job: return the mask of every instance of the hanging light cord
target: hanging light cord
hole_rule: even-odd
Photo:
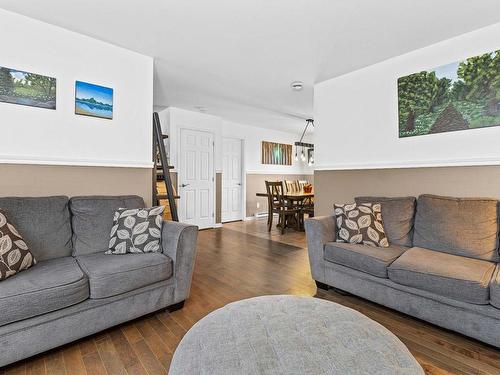
[[[299,142],[302,143],[304,137],[307,130],[310,124],[311,125],[314,127],[314,120],[312,119],[307,119],[306,121],[306,125]]]

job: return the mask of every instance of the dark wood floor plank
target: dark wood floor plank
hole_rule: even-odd
[[[83,361],[88,375],[106,375],[107,373],[106,369],[100,357],[98,352],[96,350],[96,352],[83,356]]]
[[[100,333],[77,343],[38,356],[21,363],[0,370],[0,374],[45,374],[72,373],[69,369],[79,369],[75,374],[112,374],[147,375],[166,374],[174,351],[181,339],[196,322],[210,312],[231,302],[266,294],[282,294],[313,295],[357,310],[388,328],[404,342],[428,375],[471,375],[500,374],[500,351],[496,348],[354,296],[343,296],[332,291],[318,291],[311,277],[304,233],[287,230],[283,236],[275,229],[268,233],[265,220],[230,223],[219,229],[200,231],[199,236],[198,251],[191,294],[183,309],[170,313],[164,310]]]
[[[79,342],[79,346],[80,350],[82,356],[84,356],[97,353],[97,348],[95,343],[93,337],[88,337],[90,338],[86,338]]]
[[[121,330],[124,334],[131,345],[136,343],[142,340],[143,339],[139,331],[136,327],[134,322],[129,322],[131,323],[127,323],[121,327]]]
[[[108,374],[124,375],[128,374],[110,338],[100,340],[96,343],[99,355],[103,364]]]
[[[172,357],[175,348],[170,348],[158,334],[153,328],[149,322],[148,318],[140,321],[137,324],[139,331],[143,337],[145,342],[156,357],[159,363],[163,366],[165,370],[168,370]]]
[[[57,349],[50,352],[47,357],[45,361],[46,369],[48,374],[59,375],[66,375],[66,370],[64,364],[63,353],[61,349]]]
[[[6,375],[25,375],[26,373],[26,364],[23,360],[23,362],[10,366],[7,368],[5,370]]]
[[[42,356],[38,356],[34,358],[26,363],[26,374],[29,375],[43,375],[47,374],[45,363],[45,359],[43,355]],[[1,372],[0,370],[0,374],[2,374]]]
[[[77,344],[73,344],[68,346],[63,349],[63,357],[65,369],[67,374],[76,375],[85,375],[86,371],[79,345]]]
[[[170,329],[159,320],[157,316],[153,316],[147,320],[150,325],[157,334],[162,341],[167,345],[171,353],[174,352],[182,337],[174,335]]]
[[[110,332],[110,336],[116,351],[128,374],[146,375],[147,372],[138,358],[133,349],[131,345],[123,333],[121,329],[117,329]]]
[[[140,340],[132,345],[133,349],[135,353],[138,357],[149,375],[163,375],[167,373],[165,369],[160,363],[154,354],[144,340]]]

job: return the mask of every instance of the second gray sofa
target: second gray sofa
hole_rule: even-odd
[[[373,197],[356,197],[357,202],[380,202],[382,206],[382,216],[390,247],[382,248],[336,242],[336,225],[334,216],[316,217],[305,222],[312,275],[321,289],[331,286],[441,326],[467,335],[500,348],[500,313],[499,220],[499,201],[492,199],[443,197],[423,194],[417,200],[412,197],[395,198]]]
[[[113,214],[117,208],[144,208],[144,200],[138,196],[92,197],[72,197],[59,196],[38,198],[0,198],[0,208],[4,211],[25,240],[38,262],[35,266],[0,282],[0,367],[92,334],[121,323],[164,308],[174,309],[182,307],[184,301],[189,295],[195,257],[198,227],[164,220],[162,227],[162,253],[103,255],[108,246]]]

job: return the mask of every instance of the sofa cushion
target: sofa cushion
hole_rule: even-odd
[[[415,222],[414,241],[415,246],[467,257],[499,262],[498,249],[498,201],[493,199],[471,198],[457,198],[423,195],[418,198]]]
[[[113,225],[113,218],[115,211],[119,208],[140,208],[144,207],[144,202],[142,198],[138,196],[87,196],[85,197],[73,197],[70,201],[70,208],[72,215],[73,237],[73,255],[76,256],[100,252],[104,252],[108,250],[111,229]]]
[[[490,284],[490,303],[497,308],[500,309],[500,265],[497,265],[496,269],[492,278],[492,280]]]
[[[62,196],[54,196],[52,197],[8,197],[0,198],[0,208],[4,211],[11,222],[21,235],[35,257],[39,261],[60,257],[70,256],[72,251],[70,214],[68,208],[68,197]]]
[[[330,242],[325,245],[324,259],[328,261],[371,274],[378,277],[387,278],[387,267],[396,259],[408,249],[407,247],[392,245],[386,248],[380,248],[359,244],[340,243]]]
[[[88,280],[73,257],[64,257],[42,261],[29,269],[0,282],[0,305],[2,309],[0,316],[0,326],[10,323],[64,308],[81,302],[89,297],[89,291]]]
[[[381,203],[382,215],[385,230],[390,244],[412,247],[413,227],[416,201],[415,197],[397,197],[393,198],[387,197],[356,197],[355,200],[357,204],[366,203]]]
[[[161,253],[126,254],[118,255],[107,255],[99,253],[97,254],[90,254],[77,257],[78,262],[89,278],[90,288],[90,297],[94,299],[105,298],[128,292],[161,281],[169,279],[173,275],[172,259]]]
[[[389,279],[399,284],[416,288],[454,299],[475,304],[488,304],[490,299],[489,286],[496,264],[491,262],[459,256],[417,247],[414,247],[408,250],[390,265],[388,269]]]

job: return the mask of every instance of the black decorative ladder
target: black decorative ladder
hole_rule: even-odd
[[[177,196],[175,195],[175,191],[173,187],[170,172],[173,167],[168,164],[167,156],[165,148],[164,139],[168,138],[168,135],[164,135],[162,132],[159,116],[157,112],[153,112],[153,160],[154,164],[153,173],[153,203],[158,206],[160,200],[168,199],[172,221],[179,221],[176,203]],[[158,194],[158,181],[164,181],[167,194]]]

